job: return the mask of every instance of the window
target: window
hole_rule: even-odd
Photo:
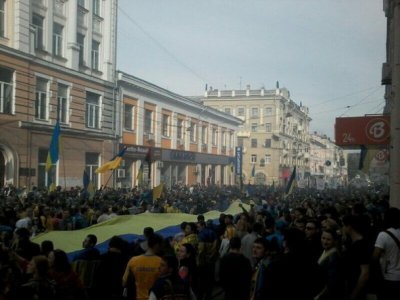
[[[253,132],[257,132],[258,123],[252,123],[251,126],[251,131]]]
[[[85,66],[84,54],[85,54],[84,50],[85,36],[83,34],[77,33],[77,43],[79,47],[79,65],[81,66]]]
[[[38,154],[38,187],[49,187],[52,183],[56,185],[56,169],[57,168],[53,167],[48,171],[46,171],[46,164],[48,153],[48,149],[39,149]]]
[[[100,120],[101,110],[100,95],[90,92],[86,92],[86,127],[99,129],[100,127]]]
[[[267,148],[271,148],[271,143],[272,143],[271,139],[265,139],[264,147]]]
[[[62,57],[63,43],[63,26],[57,23],[54,23],[53,26],[53,55],[57,56]]]
[[[153,112],[150,110],[145,109],[144,122],[144,133],[152,133],[152,116]]]
[[[206,144],[208,142],[207,135],[207,126],[202,126],[201,136],[201,140],[202,144]]]
[[[272,124],[271,123],[267,123],[266,122],[265,127],[266,132],[271,132],[272,130]]]
[[[169,131],[169,124],[170,116],[165,114],[163,114],[162,117],[162,136],[167,137],[169,137],[170,136]]]
[[[93,14],[99,16],[100,16],[100,0],[93,0]]]
[[[253,148],[257,148],[257,139],[251,139],[251,147]]]
[[[231,108],[224,108],[224,112],[227,114],[231,114]]]
[[[238,107],[237,110],[237,116],[245,116],[245,111],[244,107]]]
[[[57,105],[57,119],[62,123],[68,123],[68,113],[69,109],[68,96],[68,86],[63,84],[58,84]]]
[[[99,53],[100,43],[96,41],[92,41],[91,63],[92,69],[97,70],[99,70]]]
[[[46,79],[37,77],[36,80],[36,92],[35,113],[35,118],[41,120],[47,120],[48,102],[48,80]]]
[[[212,128],[212,145],[217,145],[217,128]]]
[[[257,155],[253,154],[251,156],[251,163],[256,163],[257,161]]]
[[[178,119],[177,124],[177,137],[178,139],[182,139],[183,137],[183,121],[182,119]]]
[[[272,107],[266,107],[265,110],[265,115],[267,116],[271,116],[272,114]]]
[[[192,122],[190,123],[190,127],[188,128],[190,133],[190,141],[194,143],[196,142],[197,125],[198,124],[196,124]]]
[[[257,107],[253,107],[252,109],[251,107],[251,116],[254,117],[258,117],[259,113],[258,108]]]
[[[13,101],[13,71],[3,68],[0,67],[0,113],[11,114],[14,112]]]
[[[271,159],[271,155],[270,154],[266,154],[265,157],[265,162],[266,164],[270,164],[272,160]]]
[[[123,122],[125,131],[126,130],[133,130],[134,128],[134,106],[129,104],[124,104],[124,117]]]
[[[43,29],[44,18],[41,16],[37,14],[33,14],[32,17],[32,24],[35,30],[34,33],[34,48],[39,50],[43,50],[44,49],[43,36],[44,36]]]
[[[93,184],[96,187],[98,187],[98,176],[95,172],[95,171],[99,166],[99,154],[97,153],[96,153],[89,152],[85,153],[85,170],[89,177],[89,179]]]

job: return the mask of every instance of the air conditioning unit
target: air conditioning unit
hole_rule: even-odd
[[[184,143],[183,139],[177,139],[177,145],[179,146],[183,146],[184,144]]]
[[[148,133],[145,135],[146,139],[150,141],[150,140],[154,140],[154,134],[152,133]]]
[[[382,79],[381,81],[382,85],[390,85],[392,82],[392,69],[389,63],[383,63],[382,68]]]
[[[120,178],[125,178],[125,169],[117,169],[117,177]]]

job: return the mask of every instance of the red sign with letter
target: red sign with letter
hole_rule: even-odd
[[[389,116],[383,115],[377,116],[353,117],[336,118],[335,129],[335,139],[336,145],[341,146],[380,145],[388,145],[390,141],[390,120]]]

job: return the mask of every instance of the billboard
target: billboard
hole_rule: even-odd
[[[386,115],[373,116],[351,117],[336,118],[335,129],[335,143],[339,146],[345,146],[376,145],[388,145],[390,141],[390,117]]]

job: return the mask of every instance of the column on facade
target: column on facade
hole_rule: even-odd
[[[69,67],[75,70],[79,69],[79,46],[77,43],[77,6],[78,8],[77,0],[70,0],[66,3],[68,8],[67,14],[66,31],[67,35],[66,39],[67,43],[66,52],[67,63]]]
[[[157,148],[162,148],[161,142],[162,138],[162,109],[158,104],[155,109],[155,123],[153,132],[154,136],[154,146]],[[160,182],[161,178],[161,174],[162,168],[158,167],[160,161],[155,161],[153,165],[155,166],[155,171],[153,177],[154,186],[158,185]]]

